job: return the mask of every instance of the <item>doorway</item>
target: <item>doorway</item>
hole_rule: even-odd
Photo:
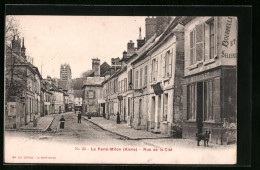
[[[198,133],[202,133],[203,123],[202,124],[203,120],[203,82],[198,82],[197,85],[197,116],[196,121],[197,125]]]
[[[138,126],[142,125],[141,124],[142,108],[142,99],[139,99],[139,109],[138,122]]]

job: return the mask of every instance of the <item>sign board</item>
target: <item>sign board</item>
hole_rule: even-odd
[[[237,22],[237,18],[235,17],[219,17],[220,20],[221,18],[221,49],[220,54],[222,61],[222,65],[237,65],[237,41],[238,33]]]

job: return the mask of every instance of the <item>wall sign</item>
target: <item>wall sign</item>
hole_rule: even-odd
[[[235,17],[221,17],[222,22],[221,33],[222,31],[221,44],[221,50],[220,55],[222,59],[222,64],[225,65],[236,65],[237,63],[237,42],[237,18]]]

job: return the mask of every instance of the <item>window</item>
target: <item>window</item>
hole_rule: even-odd
[[[171,54],[169,49],[165,54],[163,66],[163,77],[167,77],[171,76],[172,66],[172,52]]]
[[[125,91],[127,91],[127,78],[124,78],[124,83],[125,81],[124,86]]]
[[[138,69],[135,73],[135,89],[138,89],[138,73],[139,75]]]
[[[196,92],[195,87],[196,87],[195,84],[190,84],[192,85],[188,85],[187,88],[187,119],[190,120],[195,120],[196,118],[196,105],[195,101],[196,103],[195,96],[196,96],[195,93]]]
[[[168,109],[168,94],[165,94],[164,97],[164,106],[163,117],[163,121],[167,121]]]
[[[124,80],[121,80],[121,92],[124,92],[125,91],[124,86]]]
[[[121,93],[121,83],[122,82],[118,81],[118,92]]]
[[[194,30],[190,32],[190,65],[193,65],[195,62],[195,44],[194,46],[195,42],[195,28]]]
[[[209,25],[210,39],[209,43],[210,41],[210,59],[214,58],[214,38],[215,34],[214,29],[214,20],[210,22]]]
[[[152,81],[156,81],[157,79],[158,65],[158,61],[155,57],[152,61],[152,72],[151,70],[152,74],[151,75]]]
[[[190,120],[196,120],[197,116],[197,114],[199,114],[202,113],[204,122],[205,121],[209,121],[214,120],[213,109],[213,81],[211,80],[207,80],[207,81],[191,84],[187,86],[187,119]],[[202,104],[202,105],[200,104],[201,102]]]
[[[140,84],[139,88],[143,87],[142,86],[143,76],[143,68],[141,68],[140,71]]]
[[[95,97],[95,91],[91,90],[89,90],[88,93],[88,98],[90,99],[94,99]]]
[[[128,86],[129,90],[132,89],[132,70],[131,68],[128,72]]]
[[[204,24],[200,24],[195,26],[195,30],[194,28],[190,33],[190,65],[196,64],[196,62],[202,61],[204,56]]]
[[[147,64],[144,69],[144,86],[147,86],[147,74],[148,70],[147,69]]]
[[[213,99],[212,101],[213,95],[212,95],[213,93],[212,82],[211,80],[209,81],[205,81],[204,84],[204,119],[205,121],[212,120],[213,120]]]

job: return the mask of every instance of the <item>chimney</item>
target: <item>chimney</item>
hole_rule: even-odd
[[[156,18],[152,17],[152,18],[149,17],[145,19],[146,31],[146,41],[148,41],[156,32]]]
[[[127,58],[127,52],[125,50],[123,53],[123,58]]]
[[[21,56],[24,58],[26,58],[25,51],[26,53],[26,49],[24,45],[24,38],[23,38],[21,52]]]
[[[92,59],[92,71],[94,71],[94,77],[99,77],[100,75],[100,61],[97,57],[96,59]]]
[[[135,51],[134,46],[134,42],[131,40],[130,40],[127,45],[127,53],[130,57],[133,53],[134,54]]]

